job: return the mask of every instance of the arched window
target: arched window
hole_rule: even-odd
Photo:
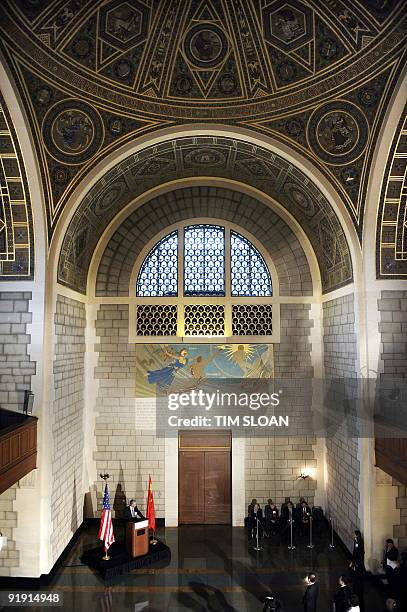
[[[141,297],[150,297],[173,296],[177,296],[178,268],[178,232],[174,231],[166,236],[158,242],[148,254],[141,267],[137,283],[137,295]]]
[[[186,223],[159,240],[149,251],[138,267],[136,286],[136,309],[135,342],[141,337],[163,337],[170,336],[178,338],[193,337],[217,338],[221,336],[239,338],[245,341],[256,342],[256,338],[266,338],[270,341],[278,336],[275,332],[275,325],[279,320],[279,303],[273,297],[272,278],[265,258],[251,240],[228,225],[204,223],[190,224]]]
[[[247,238],[231,230],[231,296],[264,297],[272,295],[272,286],[270,274],[263,258],[259,252]]]
[[[232,230],[226,235],[225,227],[209,224],[187,225],[183,230],[183,295],[200,297],[232,295],[238,297],[270,297],[272,293],[271,277],[263,257],[253,244],[245,237]],[[166,297],[177,296],[178,275],[180,264],[178,257],[178,231],[174,231],[162,238],[150,251],[142,263],[137,281],[137,297]],[[230,263],[230,272],[231,288],[226,289],[226,241],[231,246],[227,258]]]

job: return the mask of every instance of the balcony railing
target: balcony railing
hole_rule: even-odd
[[[37,418],[32,416],[28,416],[21,413],[0,409],[0,494],[5,491],[31,471],[36,468],[37,448]]]

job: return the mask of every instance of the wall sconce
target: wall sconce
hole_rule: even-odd
[[[304,468],[301,472],[299,476],[298,475],[297,480],[302,479],[304,480],[308,478],[312,478],[313,476],[313,469],[311,468]]]

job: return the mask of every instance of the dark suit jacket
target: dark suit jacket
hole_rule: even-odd
[[[383,561],[385,566],[386,566],[386,562],[388,558],[391,561],[397,561],[399,555],[398,550],[394,545],[392,548],[384,553],[384,557]]]
[[[273,516],[271,506],[267,504],[265,507],[265,518],[269,520],[278,520],[279,516],[279,512],[276,506],[274,509],[276,513],[273,518]]]
[[[339,588],[335,594],[334,598],[335,608],[335,612],[348,612],[350,606],[350,602],[352,594],[352,592],[349,586],[344,586]]]
[[[134,520],[132,516],[130,508],[130,506],[128,506],[124,509],[123,514],[123,519],[128,520]],[[139,511],[137,506],[135,507],[134,508],[135,516],[134,518],[143,519],[145,518],[141,512]]]
[[[262,521],[263,515],[262,510],[260,507],[256,515],[252,510],[250,517],[253,520],[251,521],[255,521],[257,517],[260,520],[258,521]]]
[[[356,561],[357,565],[363,565],[364,561],[364,557],[365,553],[364,548],[364,544],[363,540],[359,540],[359,541],[354,540],[353,553],[353,559]]]
[[[302,504],[301,506],[296,508],[296,513],[298,518],[302,521],[304,519],[304,515],[308,521],[309,518],[309,515],[311,515],[311,511],[308,505],[305,506],[305,514],[304,511]]]
[[[285,506],[282,510],[281,516],[284,521],[288,521],[290,517],[289,509],[288,506]],[[297,513],[296,508],[293,508],[292,511],[292,518],[295,523],[297,519]]]
[[[317,602],[319,591],[319,586],[317,582],[312,584],[307,587],[302,600],[304,608],[304,612],[316,612],[317,608]]]

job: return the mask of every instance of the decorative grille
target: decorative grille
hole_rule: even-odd
[[[137,313],[136,332],[138,336],[177,336],[177,305],[137,305]]]
[[[238,305],[234,304],[232,307],[232,334],[235,336],[243,336],[247,335],[256,336],[272,335],[272,305],[268,304],[260,305],[248,305],[244,304]]]
[[[225,313],[223,305],[200,304],[198,305],[185,305],[184,310],[184,330],[185,336],[221,336],[225,334]]]

